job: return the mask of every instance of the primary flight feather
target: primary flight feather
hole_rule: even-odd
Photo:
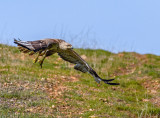
[[[45,39],[33,41],[23,41],[14,39],[14,43],[18,45],[19,50],[25,53],[29,53],[29,55],[34,55],[32,54],[38,53],[38,55],[35,60],[34,62],[36,63],[38,59],[39,56],[43,56],[42,60],[39,61],[41,67],[42,69],[42,65],[45,58],[55,53],[59,53],[58,54],[62,59],[71,63],[76,64],[74,67],[74,69],[78,70],[84,73],[88,72],[89,73],[92,75],[97,83],[101,83],[99,82],[102,81],[107,84],[114,85],[119,85],[119,83],[109,83],[115,79],[110,79],[108,80],[100,78],[96,72],[89,66],[87,62],[82,59],[73,49],[72,45],[68,43],[63,40],[59,39]]]

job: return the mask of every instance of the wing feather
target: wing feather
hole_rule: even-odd
[[[15,39],[14,42],[14,43],[18,44],[18,46],[25,48],[32,51],[37,52],[41,50],[50,49],[48,48],[59,47],[57,46],[59,42],[58,43],[58,39],[47,39],[32,41],[23,41],[19,40],[19,41]]]
[[[88,71],[85,67],[85,66],[80,64],[76,64],[74,67],[74,69],[75,69],[84,73],[86,73]]]
[[[74,51],[75,50],[69,49],[67,50],[63,51],[65,50],[58,52],[58,54],[62,59],[71,63],[76,64],[74,67],[74,69],[78,70],[85,73],[85,72],[89,71],[90,68],[88,64]]]
[[[87,64],[87,62],[82,59],[74,50],[70,49],[68,50],[63,51],[65,50],[63,50],[59,52],[58,53],[59,56],[63,59],[69,62],[76,64],[74,67],[74,69],[78,70],[84,73],[87,72],[88,72],[94,77],[96,82],[99,83],[101,82],[99,81],[102,81],[107,84],[114,85],[119,85],[119,83],[110,83],[109,81],[115,80],[113,79],[106,80],[101,78],[100,78],[98,74]]]
[[[80,56],[77,56],[75,53],[74,54],[72,49],[68,49],[68,50],[59,51],[58,54],[60,57],[66,61],[71,62],[69,63],[79,64],[77,63],[83,64],[84,64],[84,63]]]
[[[45,40],[38,40],[36,41],[28,41],[28,43],[30,43],[34,49],[35,53],[36,52],[40,50],[44,50],[49,46],[47,45]]]

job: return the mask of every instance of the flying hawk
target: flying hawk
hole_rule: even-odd
[[[55,53],[59,53],[58,54],[62,59],[71,63],[76,64],[73,68],[84,73],[88,72],[89,73],[92,75],[97,83],[101,83],[99,82],[102,81],[107,84],[114,85],[119,85],[119,83],[111,83],[109,82],[115,79],[112,79],[107,80],[100,78],[96,72],[89,66],[87,62],[82,59],[73,49],[72,45],[68,43],[63,40],[59,39],[45,39],[33,41],[23,41],[14,39],[14,43],[18,45],[19,50],[25,53],[29,53],[29,55],[34,55],[32,54],[38,53],[38,55],[35,60],[34,62],[36,63],[38,59],[39,56],[43,56],[42,60],[39,61],[41,67],[42,69],[42,65],[45,58]]]

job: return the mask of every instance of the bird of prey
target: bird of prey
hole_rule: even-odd
[[[34,62],[36,63],[39,57],[39,56],[43,56],[41,60],[39,62],[42,69],[42,65],[45,58],[55,53],[59,53],[58,54],[62,59],[71,63],[75,64],[74,69],[75,69],[84,73],[88,72],[89,73],[92,75],[97,83],[101,83],[99,82],[101,81],[107,84],[112,85],[119,85],[119,83],[113,83],[109,82],[115,80],[113,79],[108,79],[108,80],[100,78],[96,72],[89,66],[87,62],[82,59],[73,49],[72,45],[68,43],[63,40],[59,39],[51,39],[47,38],[47,39],[38,40],[34,41],[23,41],[14,39],[14,43],[18,45],[19,50],[23,52],[24,53],[29,53],[29,55],[34,55],[32,54],[38,53],[38,55],[35,59]]]

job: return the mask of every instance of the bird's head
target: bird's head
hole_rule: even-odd
[[[73,49],[72,45],[66,42],[61,42],[59,45],[60,49],[66,50],[69,49]]]

